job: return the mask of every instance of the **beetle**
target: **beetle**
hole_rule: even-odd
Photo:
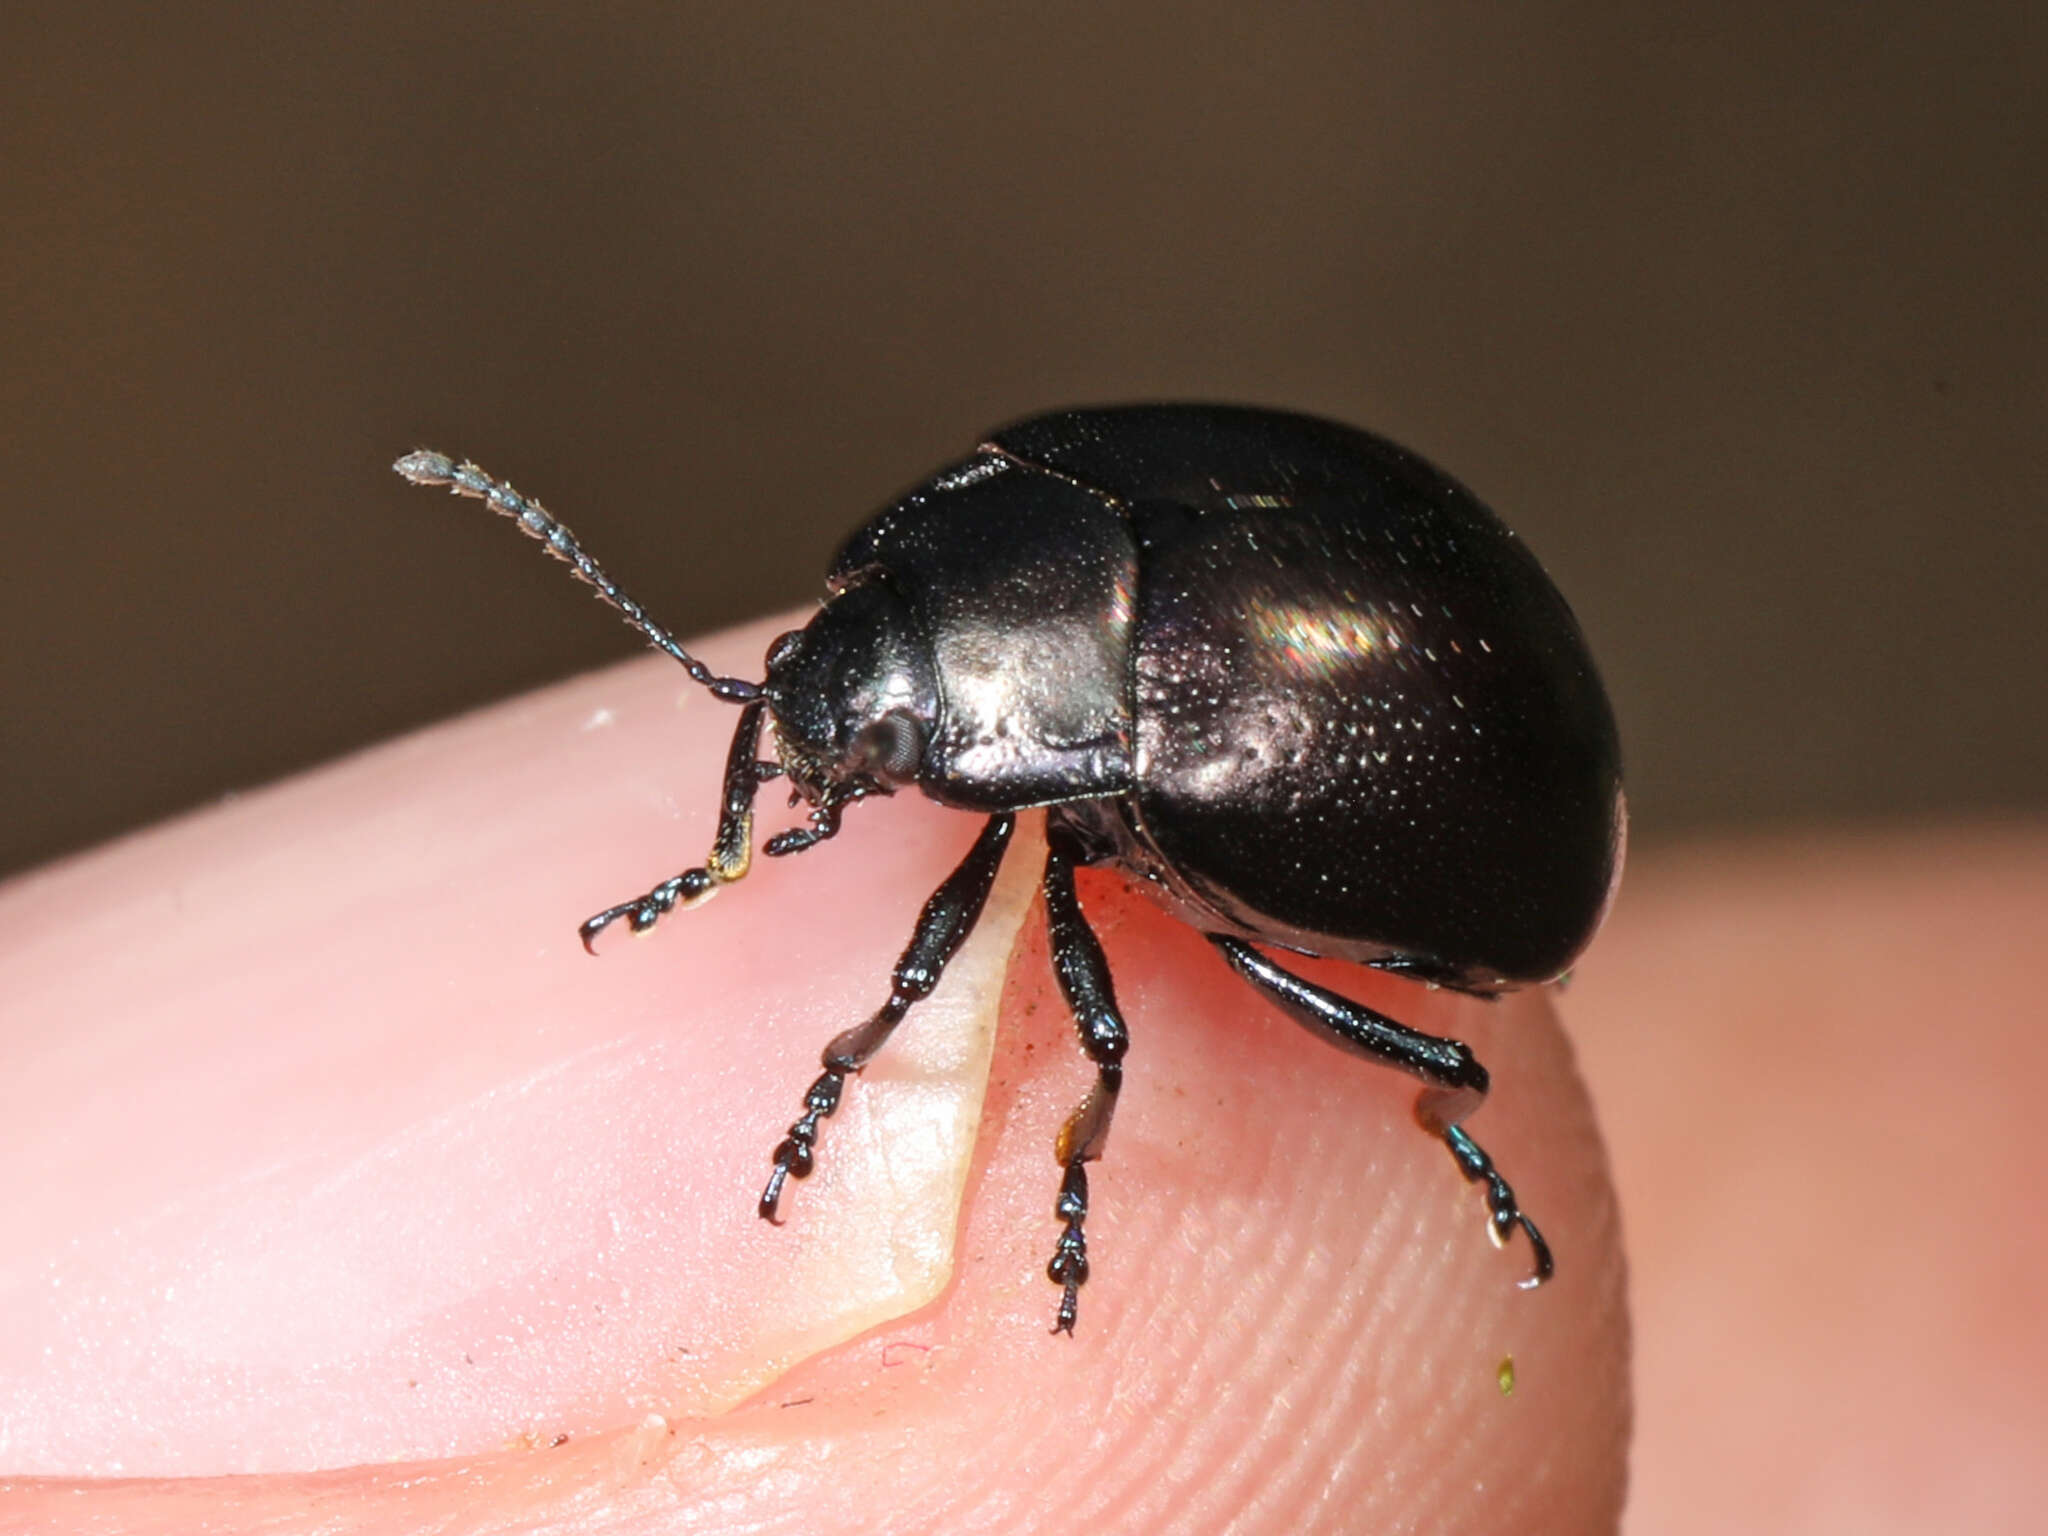
[[[1499,1170],[1461,1124],[1487,1095],[1489,1074],[1463,1042],[1424,1034],[1289,971],[1268,950],[1333,956],[1483,998],[1561,977],[1599,928],[1620,875],[1627,826],[1615,721],[1573,611],[1524,546],[1470,491],[1414,453],[1369,432],[1309,416],[1231,405],[1157,404],[1057,411],[1008,425],[886,507],[853,534],[829,568],[826,599],[807,625],[772,642],[761,682],[715,675],[622,591],[547,511],[473,465],[422,450],[395,464],[405,478],[481,499],[541,541],[702,686],[739,710],[709,857],[581,925],[585,948],[617,921],[638,932],[747,874],[759,786],[785,776],[808,821],[765,842],[767,856],[791,855],[831,838],[855,802],[909,788],[986,820],[969,853],[924,905],[881,1008],[828,1043],[799,1115],[775,1150],[758,1214],[774,1222],[787,1181],[812,1172],[822,1123],[976,925],[1021,810],[1045,808],[1047,851],[1041,882],[1053,967],[1096,1079],[1056,1137],[1055,1332],[1072,1333],[1087,1261],[1088,1165],[1104,1153],[1129,1042],[1105,957],[1075,895],[1078,866],[1110,865],[1200,931],[1230,968],[1279,1009],[1340,1047],[1419,1077],[1416,1117],[1484,1194],[1496,1246],[1520,1229],[1533,1249],[1532,1287],[1553,1275],[1552,1251]]]

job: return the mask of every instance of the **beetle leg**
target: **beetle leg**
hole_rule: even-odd
[[[839,834],[843,809],[875,792],[865,784],[855,783],[847,786],[835,786],[825,799],[812,807],[808,816],[810,827],[786,830],[771,837],[764,846],[763,852],[769,857],[781,857],[804,851]],[[802,798],[793,790],[790,804],[795,805]]]
[[[1513,1190],[1484,1151],[1458,1124],[1485,1099],[1490,1077],[1464,1043],[1415,1031],[1361,1004],[1313,984],[1275,964],[1245,940],[1212,933],[1207,937],[1237,972],[1299,1022],[1346,1051],[1405,1070],[1428,1084],[1417,1099],[1416,1116],[1424,1128],[1445,1142],[1466,1180],[1485,1185],[1490,1216],[1489,1235],[1499,1247],[1519,1226],[1534,1249],[1535,1271],[1521,1283],[1525,1289],[1547,1281],[1555,1271],[1552,1255],[1538,1228],[1521,1212]]]
[[[766,767],[757,757],[766,711],[765,701],[757,699],[742,707],[723,775],[723,801],[712,848],[705,864],[682,872],[635,899],[607,909],[586,920],[578,929],[585,949],[593,954],[596,937],[614,922],[625,917],[632,932],[645,932],[673,908],[700,905],[721,887],[745,876],[750,864],[754,801]]]
[[[1053,1212],[1065,1225],[1046,1273],[1063,1288],[1053,1331],[1071,1336],[1076,1318],[1078,1288],[1089,1278],[1084,1227],[1088,1205],[1086,1163],[1101,1157],[1122,1082],[1122,1060],[1128,1048],[1128,1032],[1118,1009],[1106,958],[1077,900],[1073,870],[1086,856],[1077,836],[1056,819],[1048,824],[1048,853],[1042,884],[1048,917],[1049,948],[1056,977],[1075,1020],[1083,1049],[1097,1068],[1097,1081],[1061,1129],[1054,1152],[1065,1171]]]
[[[923,906],[912,937],[895,966],[889,1000],[867,1020],[842,1032],[827,1045],[820,1058],[824,1070],[804,1096],[805,1110],[772,1154],[774,1167],[758,1205],[759,1215],[776,1223],[777,1207],[787,1178],[806,1178],[812,1170],[820,1120],[836,1111],[847,1074],[859,1071],[881,1048],[913,1004],[931,994],[948,963],[978,921],[1015,826],[1013,814],[991,816],[966,856]]]

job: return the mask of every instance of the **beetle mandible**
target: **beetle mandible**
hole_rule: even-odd
[[[927,995],[979,916],[1021,810],[1048,810],[1043,891],[1053,966],[1097,1078],[1057,1137],[1056,1331],[1071,1334],[1087,1269],[1088,1164],[1104,1153],[1129,1042],[1104,955],[1074,893],[1078,865],[1112,865],[1203,933],[1231,968],[1283,1011],[1344,1049],[1405,1070],[1423,1081],[1415,1114],[1485,1195],[1496,1245],[1520,1228],[1535,1254],[1529,1287],[1553,1274],[1549,1247],[1490,1158],[1461,1126],[1488,1091],[1488,1073],[1462,1042],[1425,1034],[1291,973],[1259,947],[1339,957],[1482,997],[1559,977],[1594,935],[1623,861],[1625,811],[1614,718],[1572,610],[1519,540],[1466,489],[1413,453],[1368,432],[1306,416],[1243,407],[1169,404],[1061,411],[1009,425],[868,520],[836,556],[817,615],[770,646],[762,682],[714,675],[628,597],[549,513],[473,465],[422,450],[394,466],[406,479],[482,499],[540,540],[698,683],[740,709],[707,860],[582,924],[584,946],[617,921],[641,931],[747,873],[759,785],[785,775],[809,823],[768,839],[764,853],[788,856],[834,836],[849,805],[907,787],[986,819],[974,846],[924,906],[880,1010],[830,1041],[799,1117],[776,1148],[758,1213],[773,1221],[787,1180],[811,1172],[822,1122],[914,1004]]]

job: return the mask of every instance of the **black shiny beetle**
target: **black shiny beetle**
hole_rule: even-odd
[[[881,1009],[828,1044],[802,1114],[776,1149],[759,1213],[772,1221],[787,1178],[810,1173],[820,1124],[976,924],[1021,809],[1048,808],[1044,888],[1053,965],[1098,1080],[1058,1135],[1057,1331],[1071,1332],[1086,1262],[1087,1163],[1103,1154],[1128,1040],[1104,956],[1075,897],[1075,866],[1113,864],[1203,932],[1233,969],[1283,1010],[1337,1045],[1420,1077],[1417,1117],[1486,1192],[1496,1244],[1520,1226],[1534,1247],[1534,1286],[1554,1271],[1549,1248],[1488,1156],[1459,1125],[1487,1094],[1488,1074],[1462,1042],[1425,1035],[1294,975],[1253,945],[1341,957],[1482,997],[1560,976],[1597,930],[1621,863],[1625,815],[1612,713],[1570,608],[1523,545],[1467,490],[1409,451],[1357,429],[1303,416],[1223,406],[1161,405],[1056,412],[1009,426],[866,522],[831,565],[826,603],[805,627],[773,642],[762,683],[715,676],[618,589],[551,515],[473,465],[419,451],[394,466],[408,479],[476,497],[519,522],[717,697],[740,707],[708,861],[582,924],[584,944],[622,917],[637,931],[747,873],[757,787],[786,773],[810,824],[768,840],[767,855],[796,853],[834,835],[848,804],[912,784],[936,801],[988,817],[971,851],[924,906]],[[759,761],[760,734],[772,723],[778,762]]]

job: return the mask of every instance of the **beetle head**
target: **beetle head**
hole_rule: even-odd
[[[804,629],[783,634],[769,649],[764,692],[773,715],[780,761],[797,792],[814,805],[892,789],[915,780],[937,723],[937,693],[930,649],[917,633],[907,608],[881,580],[867,580],[847,587],[831,598]]]

